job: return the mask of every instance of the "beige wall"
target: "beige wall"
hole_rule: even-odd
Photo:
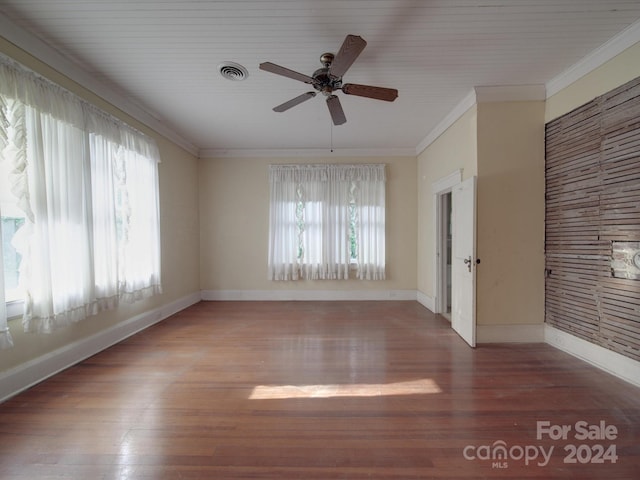
[[[544,101],[531,102],[495,102],[478,104],[477,253],[482,262],[477,269],[477,325],[543,324],[544,287]]]
[[[545,122],[552,120],[631,80],[640,76],[640,43],[636,43],[609,61],[547,99],[545,117]]]
[[[412,157],[388,158],[341,158],[327,157],[298,159],[242,158],[201,159],[199,180],[201,240],[201,289],[207,291],[250,290],[269,290],[416,290],[416,215],[416,159]],[[268,165],[273,164],[286,164],[291,163],[387,163],[386,216],[387,272],[385,281],[268,281],[267,276],[269,198]]]
[[[418,156],[418,164],[417,180],[418,190],[418,210],[417,214],[418,228],[417,251],[417,290],[428,297],[434,298],[436,294],[435,279],[435,259],[436,253],[434,197],[431,184],[458,170],[463,169],[463,179],[469,178],[477,174],[477,107],[473,106]]]
[[[13,348],[0,351],[0,373],[41,356],[92,336],[144,312],[163,306],[199,291],[199,227],[197,190],[193,189],[198,180],[197,161],[195,157],[116,109],[101,99],[0,38],[0,50],[28,67],[49,78],[157,139],[162,161],[159,168],[163,294],[91,317],[72,326],[61,329],[49,335],[23,334],[19,319],[10,320],[9,325],[15,344]]]
[[[544,264],[543,248],[544,228],[544,102],[497,102],[476,104],[418,156],[418,291],[435,300],[435,269],[436,249],[433,183],[459,169],[463,169],[463,180],[477,174],[478,256],[482,261],[477,270],[477,324],[485,325],[539,324],[543,322]]]

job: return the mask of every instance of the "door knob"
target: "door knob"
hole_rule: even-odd
[[[464,259],[464,263],[467,265],[469,272],[471,272],[471,268],[474,263],[477,264],[475,265],[480,264],[480,260],[478,257],[473,263],[471,256],[468,256],[470,257]]]

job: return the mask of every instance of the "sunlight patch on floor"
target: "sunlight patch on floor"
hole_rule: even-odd
[[[293,386],[295,385],[256,386],[248,398],[255,400],[301,398],[322,398],[345,397],[370,397],[400,395],[433,394],[442,392],[434,380],[430,379],[420,379],[420,380],[382,384],[338,384]]]

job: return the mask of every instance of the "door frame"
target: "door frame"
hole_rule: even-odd
[[[462,182],[462,169],[459,169],[446,176],[441,178],[432,184],[433,204],[433,214],[434,224],[432,225],[434,234],[435,255],[433,259],[434,267],[434,283],[435,287],[434,312],[438,314],[446,313],[446,274],[441,260],[446,247],[446,240],[443,229],[443,196],[452,192],[453,188]]]

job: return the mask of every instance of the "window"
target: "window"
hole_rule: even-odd
[[[16,233],[24,223],[24,214],[17,205],[17,200],[11,192],[11,186],[9,180],[9,162],[0,162],[0,232],[2,244],[2,263],[4,266],[4,280],[5,300],[9,302],[22,299],[22,296],[19,291],[19,269],[21,256],[16,249],[13,240]]]
[[[1,216],[2,245],[4,268],[5,294],[5,301],[11,301],[18,300],[22,297],[19,292],[19,269],[21,256],[16,250],[12,243],[12,240],[15,234],[24,223],[24,217],[13,217]]]
[[[5,301],[19,298],[24,300],[23,327],[28,331],[49,331],[116,305],[121,301],[132,301],[160,292],[160,253],[157,167],[159,156],[155,142],[139,132],[8,59],[0,57],[0,182],[2,189],[0,200],[2,244],[2,284],[0,290],[0,337],[7,337]]]
[[[360,279],[380,280],[385,278],[385,170],[382,164],[368,165],[271,165],[270,170],[270,213],[269,278],[273,280],[320,279],[349,279],[351,265],[355,266],[356,277]]]

